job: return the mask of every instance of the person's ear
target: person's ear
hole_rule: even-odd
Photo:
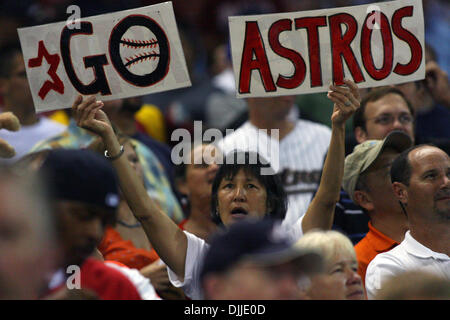
[[[405,185],[402,183],[398,182],[394,182],[392,185],[394,193],[396,197],[402,204],[407,205],[408,201],[408,194],[406,185]]]
[[[361,127],[356,127],[354,131],[355,138],[358,143],[359,144],[367,140],[367,132]]]
[[[365,209],[365,210],[370,211],[374,210],[374,205],[372,201],[371,197],[368,193],[364,191],[363,191],[358,190],[354,191],[354,197],[356,204],[360,206]]]

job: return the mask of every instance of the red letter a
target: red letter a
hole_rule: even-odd
[[[275,91],[277,90],[273,81],[268,61],[259,29],[256,21],[247,21],[246,25],[244,45],[241,62],[241,67],[239,79],[239,93],[249,93],[251,76],[251,72],[255,69],[259,71],[262,81],[264,87],[266,92]],[[256,59],[252,59],[254,55]]]

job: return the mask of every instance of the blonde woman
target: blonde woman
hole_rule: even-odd
[[[312,230],[304,235],[296,244],[298,246],[302,248],[316,250],[323,255],[325,263],[325,273],[318,275],[311,279],[311,284],[307,292],[308,297],[315,300],[361,300],[365,298],[361,277],[357,273],[358,266],[355,252],[351,240],[341,233],[333,230],[325,231],[317,230]]]

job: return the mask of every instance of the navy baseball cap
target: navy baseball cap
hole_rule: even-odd
[[[204,258],[200,277],[202,281],[207,274],[214,273],[221,273],[227,271],[229,268],[242,261],[248,261],[259,266],[275,266],[290,262],[297,264],[299,270],[307,274],[322,272],[323,268],[323,258],[318,252],[310,250],[301,249],[290,242],[286,236],[278,221],[266,218],[261,220],[255,220],[249,219],[235,223],[225,231],[212,237],[210,244],[210,248]]]
[[[90,150],[66,149],[54,149],[49,152],[41,167],[47,179],[51,194],[54,199],[74,201],[96,205],[102,208],[115,211],[119,205],[118,182],[113,166],[106,159]]]

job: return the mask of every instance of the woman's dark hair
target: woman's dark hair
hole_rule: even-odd
[[[218,191],[221,181],[225,178],[232,178],[242,169],[248,174],[256,178],[266,189],[267,199],[266,206],[270,211],[264,216],[281,220],[285,217],[287,209],[287,196],[284,190],[280,177],[271,170],[269,162],[255,152],[245,152],[236,150],[227,154],[224,159],[224,163],[220,167],[216,174],[215,178],[212,184],[211,207],[212,220],[218,225],[222,224],[218,210]],[[270,170],[272,174],[261,174]]]

